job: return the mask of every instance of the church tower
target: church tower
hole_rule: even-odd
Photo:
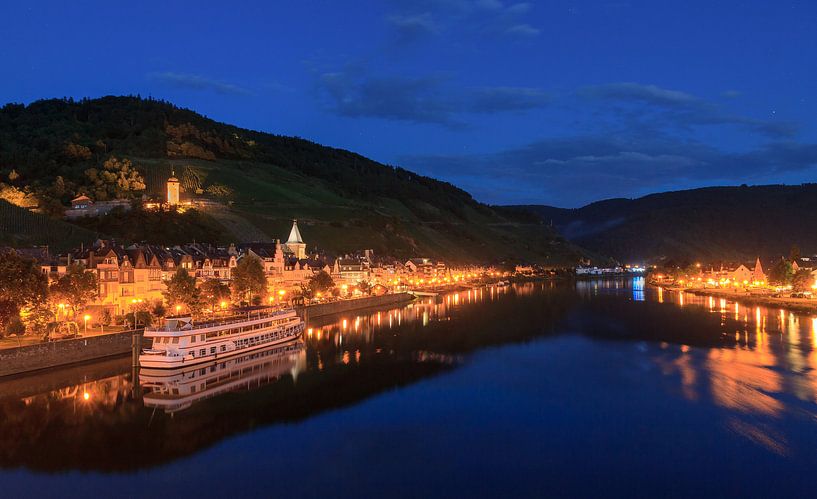
[[[287,251],[293,254],[296,258],[301,259],[306,258],[306,245],[302,238],[297,225],[297,220],[293,220],[293,223],[289,237],[285,245]]]
[[[173,171],[171,177],[167,181],[167,204],[171,206],[175,206],[179,204],[180,182],[175,176],[175,171]]]

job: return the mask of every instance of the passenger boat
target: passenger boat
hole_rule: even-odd
[[[272,310],[248,312],[240,315],[210,321],[194,322],[191,317],[168,317],[160,328],[146,328],[144,337],[152,340],[152,347],[143,350],[139,356],[139,367],[170,369],[207,362],[289,341],[301,336],[305,328],[305,322],[292,310]]]
[[[294,379],[305,369],[306,361],[304,343],[299,338],[282,344],[268,346],[255,351],[205,363],[176,369],[139,369],[139,384],[146,392],[142,399],[146,407],[161,409],[167,413],[174,413],[188,408],[197,402],[230,392],[253,389],[276,381],[285,375],[291,375]]]

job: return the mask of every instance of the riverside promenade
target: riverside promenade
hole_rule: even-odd
[[[817,298],[806,298],[776,297],[770,294],[753,292],[743,289],[705,288],[684,288],[676,286],[662,286],[655,284],[653,286],[660,287],[667,291],[676,292],[682,292],[700,296],[712,296],[717,298],[721,298],[747,305],[757,305],[775,308],[779,308],[792,311],[817,314]]]
[[[134,336],[142,333],[142,329],[136,330],[92,335],[71,339],[36,343],[22,346],[0,349],[0,377],[8,376],[58,367],[105,358],[132,354],[134,349]],[[406,303],[415,298],[409,293],[396,293],[377,296],[331,302],[299,307],[295,309],[305,320],[362,309],[384,307]]]

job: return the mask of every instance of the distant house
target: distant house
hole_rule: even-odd
[[[744,265],[740,264],[734,271],[729,272],[728,277],[731,281],[738,283],[747,283],[752,282],[753,278],[753,272]]]
[[[109,201],[95,202],[87,196],[81,195],[72,200],[70,209],[65,210],[64,216],[69,219],[74,219],[84,217],[95,217],[105,215],[118,207],[127,212],[132,208],[130,200],[120,199]]]

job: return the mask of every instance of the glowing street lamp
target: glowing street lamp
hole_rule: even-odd
[[[91,316],[87,314],[86,313],[83,317],[84,321],[84,335],[87,335],[87,326],[88,320],[92,319],[91,318]]]
[[[134,329],[136,328],[137,324],[136,314],[137,310],[137,304],[141,303],[144,301],[141,299],[132,299],[131,302],[132,306],[133,320],[133,325]]]

